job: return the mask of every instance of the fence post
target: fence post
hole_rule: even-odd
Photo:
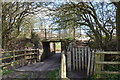
[[[67,53],[67,59],[68,71],[72,72],[71,71],[71,52],[69,50]]]
[[[86,46],[84,52],[85,50],[85,70],[87,70],[87,66],[88,62],[87,60],[88,56],[87,55],[87,48]]]
[[[15,67],[15,51],[13,49],[13,60],[12,65],[14,69]]]
[[[75,61],[76,67],[76,71],[78,71],[78,53],[77,55],[78,51],[77,46],[75,49]]]
[[[95,71],[96,71],[100,72],[101,70],[101,68],[100,64],[96,64],[96,62],[102,60],[100,59],[101,55],[102,54],[95,54]],[[99,75],[95,76],[98,78],[101,76]],[[96,52],[95,51],[95,53],[96,53]],[[95,72],[95,73],[96,73],[97,72]]]
[[[81,48],[79,48],[79,71],[83,70],[82,69],[81,62],[82,62],[81,55]]]
[[[37,62],[37,58],[36,53],[37,49],[35,49],[34,52],[33,59],[33,63],[36,63]]]
[[[101,57],[101,61],[104,61],[104,54],[102,54]],[[104,70],[104,65],[101,65],[101,70]]]
[[[89,77],[90,73],[91,61],[91,52],[89,47],[88,50],[88,59],[87,72],[87,77]]]
[[[39,49],[37,49],[37,51],[36,62],[39,62]]]
[[[31,61],[32,57],[32,54],[30,54],[29,59],[29,63],[32,64],[32,59]]]
[[[66,78],[66,60],[65,51],[63,51],[62,54],[61,67],[61,78]]]
[[[91,65],[90,76],[93,74],[94,68],[94,52],[91,52]]]
[[[36,63],[37,60],[35,59],[37,59],[36,54],[37,49],[36,49],[32,52],[34,52],[33,56],[33,60],[32,63]]]
[[[40,63],[41,59],[41,54],[42,56],[40,49],[38,49],[38,60]]]
[[[73,60],[72,62],[74,63],[72,64],[73,66],[73,70],[75,70],[75,48],[71,49],[73,50],[73,55],[72,53],[73,57],[72,61]]]
[[[26,51],[24,51],[24,66],[26,63]]]
[[[84,70],[84,50],[83,49],[85,48],[81,47],[81,49],[82,53],[81,51],[82,56],[81,54],[82,60],[82,70]]]

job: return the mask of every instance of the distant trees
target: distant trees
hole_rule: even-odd
[[[57,25],[58,25],[58,30],[63,30],[61,29],[65,30],[64,32],[69,33],[69,34],[72,33],[71,36],[75,37],[75,30],[77,26],[78,28],[78,24],[75,23],[77,23],[77,19],[78,19],[76,15],[77,14],[73,14],[75,13],[73,9],[75,8],[71,9],[73,8],[68,7],[70,6],[70,3],[66,4],[60,6],[53,10],[51,11],[55,11],[51,14],[50,14],[53,18],[53,23]],[[68,30],[66,31],[65,29],[66,29]]]
[[[36,19],[37,18],[33,15],[28,15],[30,16],[26,16],[24,19],[22,24],[21,25],[21,30],[20,28],[21,33],[20,33],[19,37],[24,37],[31,38],[31,33],[32,33],[34,28],[34,24],[38,22]]]
[[[76,3],[72,2],[70,3],[68,3],[64,4],[58,8],[54,10],[56,12],[53,14],[54,18],[54,23],[59,24],[60,27],[64,29],[65,28],[72,28],[74,30],[75,27],[87,26],[87,30],[90,32],[87,33],[89,37],[95,41],[95,43],[96,47],[104,49],[107,48],[108,45],[107,45],[109,41],[111,41],[113,33],[115,29],[115,9],[114,5],[110,4],[109,5],[105,3],[96,3],[92,4],[91,2],[89,3],[80,2]],[[109,6],[112,8],[111,10],[109,7]]]

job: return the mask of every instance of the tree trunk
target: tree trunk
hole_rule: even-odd
[[[3,36],[3,33],[2,36],[2,47],[1,45],[2,49],[6,49],[7,45],[7,37]]]
[[[0,48],[1,50],[2,47],[2,22],[0,18]],[[1,19],[2,17],[2,3],[0,3],[0,17]]]
[[[116,30],[117,42],[117,51],[120,51],[120,5],[118,5],[116,13]]]
[[[75,28],[73,28],[73,36],[75,39]]]

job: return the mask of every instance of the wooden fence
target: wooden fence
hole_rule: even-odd
[[[69,50],[67,52],[67,65],[68,71],[71,71],[69,72],[73,71],[82,72],[86,72],[86,74],[88,77],[92,75],[94,72],[95,59],[95,55],[94,52],[99,51],[101,51],[96,49],[91,49],[88,47],[71,47],[73,48],[69,48]]]
[[[120,74],[120,70],[116,71],[105,71],[104,66],[105,65],[120,65],[120,56],[120,52],[95,52],[95,74]],[[104,55],[116,55],[119,59],[118,61],[105,61],[104,59]]]
[[[0,66],[2,69],[10,68],[14,68],[26,65],[27,64],[35,63],[40,61],[40,50],[38,49],[32,49],[28,50],[23,50],[9,51],[0,52],[0,53],[2,56],[1,55],[0,60],[2,63],[1,62]]]
[[[88,47],[70,47],[72,48],[68,48],[67,53],[67,71],[73,72],[71,71],[83,72],[81,71],[86,72],[87,77],[89,77],[93,75],[94,74],[120,74],[120,70],[114,71],[104,71],[107,69],[103,69],[106,67],[103,65],[120,65],[120,52],[105,52],[101,50],[95,49],[91,49]],[[106,61],[105,62],[104,57],[106,54],[109,55],[117,55],[119,59],[117,60],[119,61],[110,61],[112,62],[108,61]]]

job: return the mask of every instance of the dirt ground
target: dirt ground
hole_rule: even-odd
[[[46,75],[47,77],[48,72],[55,70],[60,68],[60,63],[61,59],[60,61],[61,55],[62,54],[58,53],[54,55],[47,59],[42,62],[36,63],[37,64],[32,64],[18,68],[19,69],[15,69],[15,72],[12,73],[7,75],[2,76],[2,80],[10,80],[8,79],[13,80],[25,80],[23,79],[28,80],[34,79],[37,80],[35,79],[39,80],[47,78]]]

